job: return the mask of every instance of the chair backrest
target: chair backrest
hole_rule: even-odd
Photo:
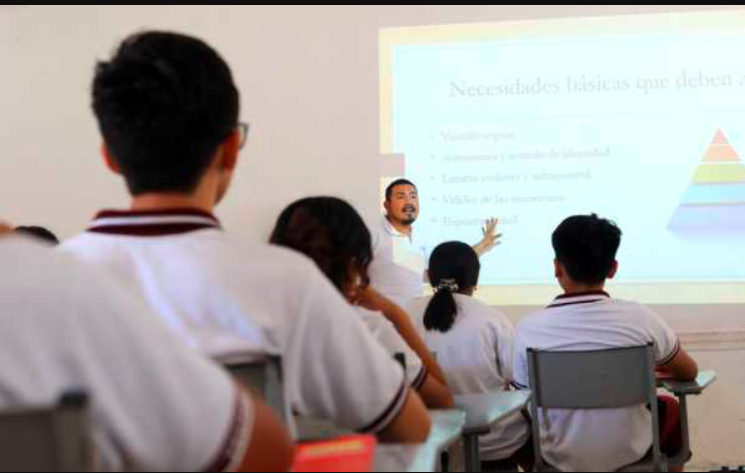
[[[648,405],[652,413],[653,451],[655,465],[661,465],[658,411],[655,368],[656,364],[653,345],[597,351],[573,352],[552,352],[529,349],[528,354],[530,388],[533,394],[533,401],[531,405],[537,462],[542,468],[543,460],[540,448],[540,424],[539,409],[591,410],[596,409],[615,409],[643,405]]]
[[[654,355],[651,346],[638,347],[586,352],[545,352],[533,350],[528,351],[531,387],[537,407],[561,409],[606,409],[619,408],[650,403],[654,398],[656,390],[655,366]]]
[[[90,431],[88,409],[88,395],[81,393],[71,393],[62,396],[57,406],[43,408],[6,410],[0,412],[0,471],[18,471],[23,472],[38,471],[61,472],[94,471],[92,442]]]
[[[279,356],[266,356],[254,361],[228,364],[224,367],[233,375],[234,379],[262,398],[280,417],[287,424],[290,420],[290,414],[285,392],[282,362]]]

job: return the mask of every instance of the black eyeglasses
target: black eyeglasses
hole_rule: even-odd
[[[239,134],[240,146],[239,144],[240,149],[243,149],[247,143],[250,130],[250,124],[246,123],[239,123],[237,126],[237,130]]]

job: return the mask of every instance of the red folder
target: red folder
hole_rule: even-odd
[[[316,472],[369,472],[373,470],[377,440],[372,436],[347,436],[332,441],[303,444],[298,447],[292,471],[297,473]]]

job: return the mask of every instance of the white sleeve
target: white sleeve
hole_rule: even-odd
[[[380,223],[374,227],[369,229],[372,237],[372,246],[374,258],[372,259],[374,260],[378,258],[381,248],[380,224]]]
[[[213,471],[233,468],[244,456],[250,442],[254,419],[253,407],[249,398],[240,393],[231,379],[224,371],[178,340],[161,324],[160,319],[132,296],[110,283],[106,286],[90,279],[82,283],[73,301],[77,325],[68,341],[74,352],[71,356],[78,364],[79,375],[91,396],[94,439],[103,468],[107,470],[146,471]]]
[[[405,357],[406,369],[406,377],[410,386],[415,390],[420,390],[427,379],[428,373],[417,353],[409,346],[390,322],[386,320],[382,320],[376,334],[377,339],[389,352],[393,356],[401,354]],[[380,317],[384,317],[381,313]]]
[[[430,259],[432,254],[439,244],[440,243],[433,243],[432,239],[430,235],[423,235],[420,233],[417,237],[417,242],[416,240],[417,247],[424,260],[424,266],[427,271],[429,269],[429,265]],[[425,284],[430,281],[425,280]]]
[[[528,389],[529,385],[529,374],[527,354],[528,346],[524,338],[524,336],[519,325],[514,338],[513,364],[513,385],[519,389]]]
[[[297,372],[289,373],[294,381],[293,398],[302,414],[333,421],[337,426],[365,433],[377,433],[386,429],[399,414],[408,398],[409,389],[402,368],[392,357],[371,335],[353,308],[314,266],[312,273],[306,274],[304,288],[301,298],[304,314],[298,314],[294,338],[290,343],[297,358],[290,366],[297,366]]]
[[[659,315],[645,306],[644,311],[647,317],[648,329],[655,347],[655,355],[658,366],[663,366],[668,364],[675,359],[680,352],[681,348],[681,344],[678,336],[672,329]]]
[[[514,362],[515,340],[515,331],[511,322],[502,314],[496,313],[490,319],[490,325],[496,341],[496,352],[498,359],[500,369],[500,373],[510,384],[514,379]]]

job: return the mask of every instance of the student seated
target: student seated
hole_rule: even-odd
[[[529,385],[527,350],[531,348],[550,351],[588,351],[647,345],[653,343],[659,368],[680,380],[694,380],[698,373],[697,364],[681,346],[679,339],[670,327],[652,310],[637,303],[614,299],[605,290],[606,280],[615,278],[619,267],[616,257],[621,243],[622,231],[613,223],[594,215],[572,217],[563,222],[553,234],[553,245],[556,254],[555,275],[564,291],[549,307],[523,320],[517,327],[515,381],[521,388]],[[653,440],[650,430],[651,414],[645,406],[611,410],[550,410],[541,416],[542,446],[546,462],[564,471],[614,471],[642,460],[649,453]],[[679,450],[681,441],[679,407],[675,399],[664,397],[660,399],[660,422],[663,452],[673,457]]]
[[[418,391],[426,405],[433,409],[446,409],[454,407],[454,401],[441,370],[412,323],[410,317],[401,308],[369,286],[368,269],[373,259],[372,236],[365,223],[353,207],[343,200],[329,197],[315,197],[301,200],[289,206],[280,216],[271,238],[271,243],[293,249],[310,257],[338,290],[351,304],[356,306],[358,315],[378,341],[388,350],[391,356],[404,354],[407,377],[411,386]]]
[[[57,236],[52,232],[44,227],[34,226],[19,226],[14,230],[17,234],[35,239],[40,242],[45,243],[50,246],[58,246],[60,242]]]
[[[182,339],[212,356],[221,355],[221,342],[244,342],[247,348],[282,356],[289,403],[300,414],[332,422],[341,428],[378,435],[381,440],[398,443],[417,443],[426,439],[432,423],[418,395],[409,389],[402,369],[373,338],[348,305],[312,262],[290,250],[244,243],[227,235],[213,212],[228,190],[248,128],[239,123],[239,94],[227,64],[216,51],[198,39],[170,33],[153,32],[135,35],[125,40],[111,60],[98,64],[93,85],[93,106],[103,137],[103,156],[111,171],[123,175],[133,200],[128,211],[101,211],[85,233],[61,246],[63,251],[112,276],[141,297]]]
[[[478,285],[480,273],[480,264],[478,254],[470,245],[458,242],[440,244],[432,253],[429,263],[429,277],[435,292],[434,296],[416,299],[407,306],[407,311],[413,316],[423,333],[429,349],[435,353],[455,395],[484,394],[509,390],[512,380],[513,325],[503,314],[479,301],[473,297]],[[482,437],[480,452],[486,470],[500,470],[507,464],[519,463],[527,469],[532,469],[528,425],[522,413],[516,413],[507,421],[496,427],[490,435]]]
[[[37,243],[6,236],[0,240],[0,260],[13,271],[0,272],[0,358],[0,410],[53,406],[64,392],[86,392],[90,402],[90,432],[97,462],[93,467],[105,471],[287,471],[293,460],[293,447],[288,433],[268,407],[248,395],[221,369],[175,338],[147,308],[109,279],[99,274],[90,273],[63,256],[50,252]]]

